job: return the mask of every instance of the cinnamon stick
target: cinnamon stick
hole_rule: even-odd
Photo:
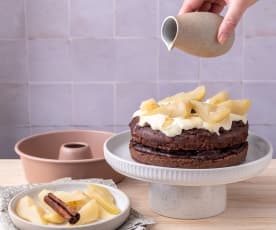
[[[66,205],[66,204],[52,193],[48,193],[48,195],[44,197],[44,201],[54,210],[61,216],[71,224],[75,224],[79,221],[80,217],[80,214]]]

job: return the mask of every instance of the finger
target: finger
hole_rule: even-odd
[[[203,4],[204,0],[185,0],[183,3],[183,4],[179,12],[179,14],[187,13],[188,12],[192,12],[198,10],[202,4]]]
[[[224,5],[218,4],[216,3],[214,3],[210,6],[212,7],[208,10],[211,12],[218,14],[221,12],[222,12],[222,11],[224,7]]]
[[[206,3],[205,1],[199,9],[199,11],[203,11],[208,12],[210,9],[212,5],[210,2],[206,1]]]
[[[248,4],[248,7],[256,3],[257,0],[250,0]]]
[[[219,28],[218,35],[218,39],[219,43],[224,44],[233,32],[239,21],[242,15],[246,8],[242,4],[232,4],[228,6],[230,7],[229,8]],[[237,3],[239,1],[235,2]]]

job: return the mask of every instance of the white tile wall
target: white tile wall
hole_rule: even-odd
[[[245,34],[247,37],[258,36],[275,36],[276,34],[276,23],[273,22],[275,22],[276,14],[275,7],[276,9],[276,1],[274,0],[265,0],[260,4],[256,4],[250,8],[250,10],[246,13],[244,18],[245,28]]]
[[[25,34],[25,27],[24,6],[24,1],[22,0],[1,0],[0,3],[0,39],[11,39],[24,38]]]
[[[160,45],[159,50],[159,80],[174,80],[183,81],[198,80],[199,78],[199,64],[200,59],[196,57],[186,54],[179,50],[175,50],[172,52],[168,52],[168,50],[164,44],[164,43],[160,41],[159,44]]]
[[[0,136],[0,159],[5,158],[17,157],[13,151],[15,143],[22,138],[23,138],[30,135],[30,128],[28,127],[17,127],[13,125],[3,125],[5,126],[0,125],[0,131],[1,129]]]
[[[36,125],[43,125],[47,126],[52,125],[68,125],[72,124],[72,84],[33,84],[33,82],[30,86],[30,116],[31,124]]]
[[[115,11],[116,15],[115,22],[116,25],[115,30],[117,36],[128,37],[132,36],[143,37],[156,37],[159,32],[159,28],[157,28],[158,3],[157,5],[158,0],[130,0],[132,1],[126,0],[116,0],[116,6]]]
[[[72,79],[72,64],[70,56],[70,41],[68,40],[55,39],[51,40],[43,39],[39,39],[35,40],[29,40],[29,62],[30,80],[37,82],[71,81]]]
[[[81,36],[98,37],[109,37],[113,35],[114,27],[114,1],[106,0],[100,0],[101,2],[99,5],[99,0],[71,0],[71,35],[77,37]]]
[[[275,63],[275,59],[274,55],[276,52],[276,41],[275,37],[254,37],[246,39],[244,47],[244,80],[257,80],[261,81],[268,80],[275,80],[276,72]]]
[[[69,13],[68,8],[69,4],[68,0],[27,0],[27,16],[26,14],[27,21],[28,35],[30,39],[37,38],[57,38],[64,37],[68,36],[69,32],[69,26],[68,15]]]
[[[88,81],[86,82],[95,81],[112,81],[114,78],[115,72],[115,54],[116,44],[113,39],[75,39],[72,41],[71,52],[72,57],[73,77],[73,81]]]
[[[122,125],[126,125],[128,124],[133,113],[134,112],[138,109],[141,102],[142,101],[149,98],[156,98],[157,96],[157,84],[155,83],[136,82],[135,84],[131,83],[117,83],[116,85],[115,98],[115,124],[120,126]]]
[[[158,98],[161,99],[166,97],[169,95],[173,95],[179,93],[179,92],[188,91],[197,87],[199,83],[197,81],[185,82],[173,82],[169,80],[167,81],[161,81],[158,85]]]
[[[200,80],[205,81],[241,81],[243,76],[242,77],[243,71],[243,38],[238,36],[236,38],[232,48],[228,53],[222,56],[213,58],[200,58]]]
[[[244,84],[244,96],[251,99],[253,103],[252,104],[251,112],[249,114],[249,120],[253,124],[260,124],[258,125],[265,124],[265,125],[272,124],[276,124],[276,119],[275,121],[276,113],[275,107],[276,101],[276,82],[246,82],[246,84]]]
[[[73,100],[73,124],[78,125],[111,126],[113,123],[114,104],[113,103],[114,88],[113,84],[97,84],[75,84],[73,90],[74,95]]]
[[[27,73],[27,52],[24,40],[0,40],[0,82],[13,82],[17,83],[21,82],[27,82],[28,78]]]
[[[5,126],[9,126],[7,125],[14,126],[20,125],[22,126],[29,125],[28,106],[28,89],[27,84],[26,84],[1,83],[3,84],[0,84],[0,106],[1,110],[0,115],[0,125]]]
[[[119,81],[132,81],[155,80],[157,79],[158,59],[157,60],[158,50],[158,39],[120,39],[116,41],[116,48],[115,71],[115,79]]]
[[[76,128],[81,129],[100,129],[117,132],[126,129],[131,116],[142,100],[152,97],[161,98],[180,91],[189,90],[200,84],[206,84],[209,96],[222,89],[228,90],[234,98],[246,97],[251,98],[253,103],[249,117],[249,121],[253,130],[270,138],[276,147],[275,133],[276,101],[275,61],[276,45],[276,25],[275,0],[260,1],[246,13],[236,30],[236,41],[231,51],[224,56],[210,59],[194,57],[176,50],[169,52],[160,40],[160,26],[165,16],[177,14],[183,0],[0,0],[0,157],[14,157],[13,146],[17,139],[27,135],[45,131]]]

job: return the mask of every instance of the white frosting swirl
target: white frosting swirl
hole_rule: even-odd
[[[163,124],[168,116],[161,114],[147,115],[143,115],[141,111],[139,110],[133,114],[133,118],[137,116],[140,118],[138,125],[143,127],[146,123],[150,125],[153,130],[159,130],[167,136],[171,137],[182,134],[182,129],[187,130],[195,128],[200,129],[205,129],[211,132],[214,132],[220,135],[219,130],[222,126],[225,130],[230,130],[232,125],[232,121],[242,121],[245,125],[247,122],[247,116],[243,114],[243,116],[231,113],[227,118],[222,121],[218,123],[209,123],[203,120],[199,117],[192,117],[188,119],[183,118],[179,117],[172,118],[173,120],[168,126],[164,127]]]

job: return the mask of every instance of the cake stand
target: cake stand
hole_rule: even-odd
[[[149,197],[151,208],[161,215],[173,218],[186,219],[196,219],[205,218],[217,215],[225,210],[227,199],[226,185],[232,183],[245,180],[255,176],[262,172],[268,165],[272,157],[273,150],[271,144],[265,139],[251,133],[248,138],[249,146],[248,154],[245,162],[239,165],[221,168],[203,169],[194,169],[172,168],[163,167],[148,165],[136,162],[132,159],[129,150],[130,133],[127,131],[118,134],[108,139],[104,145],[104,152],[106,161],[111,165],[111,167],[120,173],[135,179],[150,182],[150,188]]]

